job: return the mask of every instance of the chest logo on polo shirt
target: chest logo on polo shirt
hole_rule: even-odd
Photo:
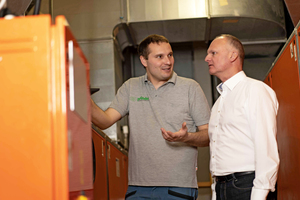
[[[149,101],[149,97],[144,97],[142,96],[138,98],[136,97],[132,97],[131,95],[130,100],[131,101]]]
[[[144,97],[140,96],[142,97],[137,98],[137,101],[149,101],[149,97]]]

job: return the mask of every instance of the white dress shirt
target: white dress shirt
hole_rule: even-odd
[[[214,105],[211,111],[211,116],[209,124],[210,150],[210,169],[212,176],[219,176],[226,175],[237,172],[250,171],[255,171],[254,187],[252,189],[251,200],[265,200],[269,190],[274,191],[276,182],[279,163],[279,158],[276,137],[276,117],[278,108],[278,104],[275,92],[268,86],[262,82],[248,77],[241,71],[217,87],[220,96]],[[212,187],[214,192],[214,183]],[[212,197],[215,198],[215,192]]]

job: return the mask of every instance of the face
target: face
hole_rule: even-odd
[[[226,38],[218,38],[214,40],[213,41],[207,51],[207,55],[205,59],[205,60],[208,64],[209,68],[209,73],[216,76],[222,80],[222,79],[225,75],[226,78],[226,73],[228,72],[230,65],[230,60],[231,54],[230,47],[228,43]]]
[[[171,78],[173,71],[174,61],[173,52],[170,44],[168,43],[162,42],[158,44],[156,43],[150,43],[148,47],[150,52],[148,56],[148,60],[146,60],[142,55],[140,58],[142,63],[145,67],[147,72],[148,78],[151,82],[155,85],[159,83],[163,83],[167,81]]]

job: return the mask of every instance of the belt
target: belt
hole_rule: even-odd
[[[256,172],[254,171],[247,171],[243,172],[238,172],[227,175],[221,176],[215,176],[216,180],[216,182],[226,182],[231,181],[231,180],[236,178],[239,177],[247,175],[253,174]]]

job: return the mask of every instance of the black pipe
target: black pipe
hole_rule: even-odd
[[[41,0],[36,0],[36,2],[33,15],[38,15],[40,11]]]
[[[55,19],[54,21],[53,8],[53,0],[49,0],[49,13],[51,17],[52,24],[54,24],[54,23]]]

